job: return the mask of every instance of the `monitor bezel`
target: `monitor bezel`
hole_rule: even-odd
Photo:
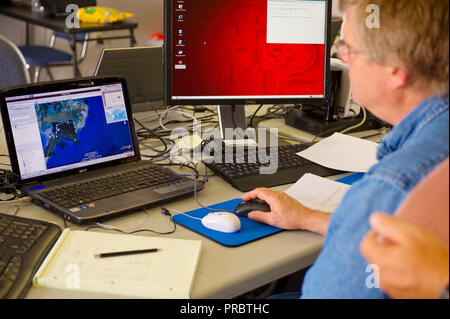
[[[274,98],[264,98],[266,97],[256,98],[216,99],[212,98],[190,99],[173,99],[172,94],[172,40],[171,36],[172,32],[172,17],[173,13],[172,0],[164,0],[164,88],[165,105],[169,106],[176,105],[225,105],[248,104],[304,104],[328,108],[330,99],[330,47],[332,44],[330,44],[332,15],[332,0],[325,0],[326,10],[326,17],[325,32],[326,38],[325,44],[324,79],[325,83],[324,88],[324,96],[319,98],[280,97]]]

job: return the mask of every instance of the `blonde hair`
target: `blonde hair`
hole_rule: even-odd
[[[355,30],[356,40],[372,61],[379,64],[405,67],[409,75],[410,84],[418,88],[430,88],[435,93],[447,97],[449,93],[449,4],[447,0],[340,0],[339,6],[342,13],[351,8],[355,10]],[[367,20],[371,12],[368,8],[373,8],[373,4],[379,7],[379,28],[370,28],[367,24]]]

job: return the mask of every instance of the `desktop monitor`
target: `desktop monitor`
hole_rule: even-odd
[[[165,104],[170,105],[224,105],[296,103],[306,104],[325,109],[329,107],[330,56],[331,1],[327,0],[222,0],[218,1],[190,0],[165,0],[165,43],[164,47],[165,67]]]

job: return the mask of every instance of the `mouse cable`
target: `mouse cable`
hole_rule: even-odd
[[[171,210],[179,214],[184,215],[188,217],[193,219],[202,220],[202,218],[200,218],[189,215],[186,213],[179,212],[178,210],[172,209]]]
[[[208,206],[205,206],[199,202],[197,194],[197,181],[198,177],[194,174],[184,173],[178,173],[171,169],[172,168],[166,168],[175,174],[179,176],[189,176],[193,177],[194,181],[194,197],[197,204],[202,208],[213,211],[230,212],[235,212],[232,210],[220,209],[212,208]],[[202,182],[205,183],[205,181]]]
[[[125,234],[134,234],[142,232],[148,232],[155,233],[161,235],[165,235],[174,233],[176,230],[176,223],[173,221],[172,216],[168,210],[162,207],[161,212],[163,215],[168,216],[173,225],[173,229],[171,231],[165,232],[161,232],[149,229],[139,229],[131,231],[125,231],[117,227],[100,223],[98,222],[92,226],[88,227],[83,231],[87,231],[94,228],[100,228],[102,229],[116,231]]]

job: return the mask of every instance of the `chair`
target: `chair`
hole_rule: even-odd
[[[25,59],[20,51],[15,44],[5,37],[0,34],[0,89],[30,83],[30,76],[28,71],[26,65]]]
[[[72,40],[72,36],[62,32],[57,32],[55,31],[51,38],[49,46],[34,45],[22,46],[18,47],[24,56],[27,63],[28,67],[34,67],[35,71],[33,81],[38,83],[39,79],[41,68],[46,68],[51,80],[55,80],[50,70],[50,67],[65,66],[69,66],[73,64],[73,57],[71,54],[54,48],[55,43],[57,38],[61,38],[70,41]],[[76,35],[76,41],[82,43],[82,47],[80,57],[77,61],[79,63],[83,61],[86,55],[89,38],[89,33],[81,33]],[[77,76],[81,76],[80,68],[77,68]],[[71,46],[75,45],[70,42]]]

